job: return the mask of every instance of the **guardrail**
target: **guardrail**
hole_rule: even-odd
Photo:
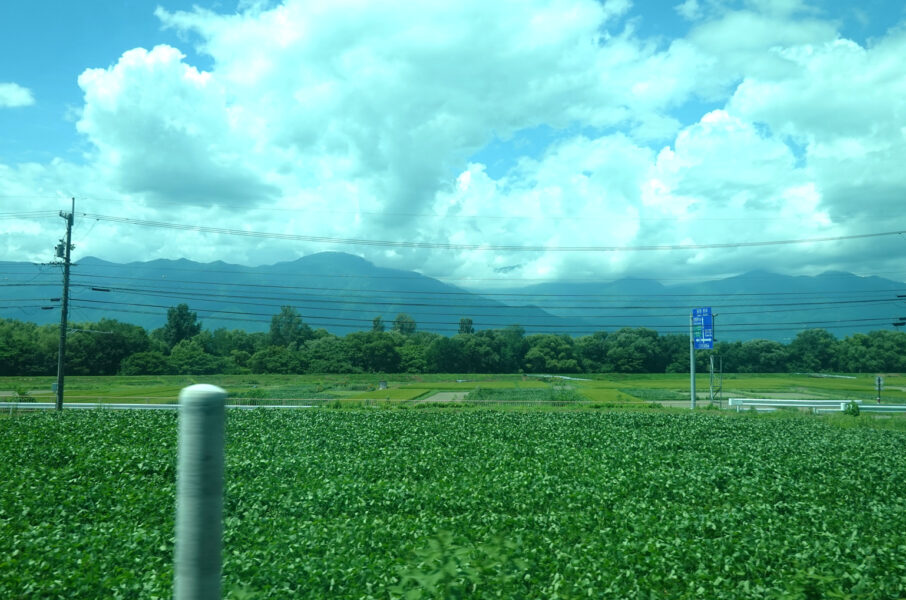
[[[884,413],[906,413],[906,405],[874,404],[866,403],[861,400],[822,400],[804,399],[800,400],[786,399],[752,398],[730,398],[728,404],[731,408],[735,407],[737,411],[750,408],[766,411],[782,408],[789,408],[810,409],[814,412],[844,412],[850,403],[855,403],[861,412]]]
[[[861,412],[895,413],[906,413],[906,405],[897,405],[875,404],[863,404],[859,406]]]
[[[737,411],[749,408],[754,408],[757,410],[775,410],[778,408],[791,408],[810,409],[815,410],[820,409],[832,411],[841,411],[850,401],[830,400],[818,400],[804,399],[800,400],[786,399],[758,398],[730,398],[728,404],[731,408],[735,407]],[[862,401],[855,401],[861,408]]]

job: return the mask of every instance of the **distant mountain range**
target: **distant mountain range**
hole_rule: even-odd
[[[763,271],[752,271],[738,276],[701,282],[664,285],[654,280],[625,279],[604,283],[546,283],[523,288],[518,292],[531,295],[554,294],[571,296],[570,302],[579,304],[582,297],[602,306],[595,314],[598,324],[618,323],[624,326],[653,328],[663,333],[688,332],[690,308],[710,305],[715,316],[717,339],[730,341],[760,338],[788,341],[803,329],[824,328],[839,337],[880,329],[893,329],[893,323],[906,314],[906,302],[897,295],[906,294],[906,283],[875,277],[861,277],[851,273],[831,271],[815,276],[789,276]],[[559,308],[544,304],[551,313],[561,317],[583,318],[585,310],[570,306]]]
[[[406,313],[415,319],[419,330],[455,335],[461,318],[471,318],[476,329],[501,328],[518,323],[529,333],[565,333],[579,335],[625,327],[650,327],[662,333],[688,333],[690,308],[710,305],[716,316],[716,335],[719,340],[763,338],[788,341],[800,330],[821,326],[839,337],[879,329],[892,329],[892,323],[905,314],[906,283],[830,271],[814,277],[788,276],[759,271],[713,281],[667,285],[648,279],[624,279],[606,282],[554,282],[497,290],[467,290],[410,271],[382,268],[352,254],[325,252],[274,265],[247,267],[220,262],[199,263],[183,259],[118,264],[90,257],[80,259],[72,269],[70,320],[77,323],[111,318],[153,329],[165,323],[167,307],[186,302],[208,329],[223,327],[263,332],[283,304],[295,307],[309,325],[339,334],[370,329],[374,318],[381,315],[389,330],[397,313]],[[0,316],[43,324],[58,322],[62,282],[61,267],[19,262],[0,262]]]

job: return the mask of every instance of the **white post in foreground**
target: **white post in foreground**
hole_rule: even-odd
[[[226,392],[219,387],[201,384],[184,388],[179,395],[179,418],[174,593],[175,600],[219,600],[221,596],[222,518],[224,475],[225,407]]]

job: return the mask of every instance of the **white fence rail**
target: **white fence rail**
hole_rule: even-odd
[[[735,407],[737,411],[750,408],[766,410],[775,410],[778,408],[790,408],[811,409],[842,410],[841,406],[845,407],[850,401],[832,400],[821,400],[803,399],[799,400],[789,399],[759,398],[730,398],[728,404],[731,408]],[[862,401],[855,401],[861,408]]]
[[[863,404],[859,406],[861,412],[896,413],[906,413],[906,405],[896,405],[874,404]]]
[[[861,412],[882,413],[906,413],[906,405],[872,404],[866,403],[861,400],[822,400],[804,399],[800,400],[786,399],[754,398],[729,398],[729,407],[734,408],[738,411],[749,409],[768,411],[780,408],[787,408],[810,409],[814,412],[844,412],[850,403],[855,403]]]

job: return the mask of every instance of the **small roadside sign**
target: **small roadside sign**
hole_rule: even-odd
[[[693,345],[694,349],[713,349],[714,336],[713,317],[710,306],[701,308],[694,308],[691,315],[692,321],[692,329]]]
[[[713,317],[711,307],[693,308],[690,317],[690,408],[695,410],[696,402],[695,379],[695,350],[702,349],[713,349],[714,335]]]

